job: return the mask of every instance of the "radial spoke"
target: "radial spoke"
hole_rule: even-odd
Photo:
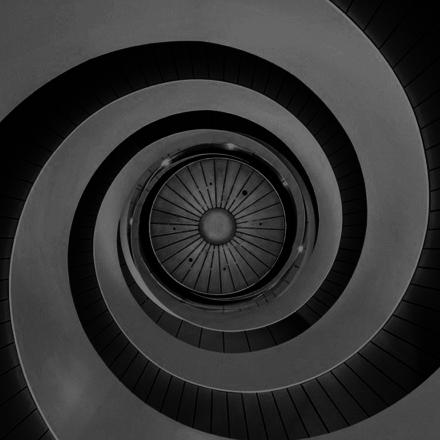
[[[245,218],[256,213],[260,212],[264,210],[266,210],[272,207],[280,204],[280,202],[278,201],[272,204],[257,210],[249,213],[240,217],[236,217],[236,219],[240,219]]]
[[[204,211],[204,207],[201,204],[199,200],[195,197],[193,193],[179,175],[180,174],[176,174],[176,177],[182,186],[186,191],[192,198],[199,207],[202,212]]]
[[[242,237],[238,237],[235,239],[240,240],[241,240],[259,249],[268,254],[272,255],[273,257],[277,257],[277,255],[271,252],[266,249],[255,244],[249,241]]]
[[[244,198],[237,204],[231,212],[234,214],[238,213],[237,212],[236,210],[242,205],[244,201],[248,200],[251,195],[264,183],[265,183],[265,180],[263,178]],[[271,193],[273,192],[271,191],[270,191]],[[257,202],[252,202],[255,203]]]
[[[153,211],[161,212],[161,213],[173,216],[179,218],[183,218],[187,220],[193,221],[195,225],[196,223],[197,225],[197,220],[195,220],[191,218],[181,215],[164,210],[156,208],[153,208]]]
[[[226,162],[226,166],[223,183],[220,202],[220,207],[222,207],[224,199],[224,195],[225,187],[226,182],[229,169],[229,165],[230,161],[228,159]]]
[[[203,246],[199,253],[198,253],[196,257],[193,261],[182,279],[182,282],[184,282],[188,275],[191,271],[194,266],[197,262],[207,247],[209,247],[209,245],[207,242],[203,242]]]
[[[217,207],[218,206],[217,201],[217,177],[216,162],[214,158],[213,160],[213,164],[214,182],[214,193],[215,207]]]
[[[208,247],[205,251],[205,256],[202,264],[199,271],[195,282],[193,287],[194,287],[195,290],[200,278],[201,273],[205,265],[206,260],[209,253],[209,251],[211,247],[211,245],[208,245]]]
[[[267,268],[270,268],[271,266],[267,264],[263,261],[251,251],[246,247],[242,245],[241,246],[237,239],[236,241],[237,243],[237,244],[249,254],[262,264]]]
[[[206,207],[206,209],[209,209],[209,205],[204,196],[202,192],[191,171],[191,169],[192,168],[188,167],[187,170],[191,177],[202,199]]]
[[[250,174],[248,176],[245,181],[242,185],[239,191],[238,191],[236,196],[229,207],[227,208],[230,212],[232,207],[232,206],[235,202],[245,186],[248,182],[252,176],[255,172],[253,169]]]
[[[154,249],[157,251],[159,251],[164,249],[168,247],[179,243],[194,237],[199,235],[199,233],[196,233],[191,236],[180,239],[176,241],[170,243],[161,247]]]
[[[205,173],[204,169],[203,164],[202,162],[199,162],[200,168],[201,168],[203,177],[208,195],[210,203],[210,207],[213,208],[214,206],[211,196],[211,192],[210,192],[208,184]]]
[[[253,234],[248,233],[239,231],[237,231],[237,233],[248,236],[253,237],[270,242],[278,244],[283,244],[283,242],[281,242],[271,239],[260,236]]]
[[[161,195],[158,196],[158,197],[163,200],[179,209],[180,209],[191,215],[195,216],[196,218],[197,220],[198,218],[198,216],[193,213],[185,208],[181,206],[176,203],[169,200],[163,196]]]
[[[195,229],[191,229],[180,231],[176,231],[168,233],[157,234],[155,235],[151,235],[152,238],[157,238],[179,234],[185,234],[183,233],[193,232],[198,230],[198,228],[193,228]]]
[[[219,280],[220,288],[220,292],[223,293],[222,280],[222,272],[221,268],[220,253],[220,246],[217,246],[218,262]]]
[[[203,210],[199,210],[201,209],[195,206],[188,200],[183,196],[176,191],[168,184],[165,186],[168,188],[182,200],[194,209],[197,213],[201,215],[203,214]]]
[[[233,244],[234,247],[237,252],[246,264],[257,277],[258,275],[258,274],[252,266],[244,256],[243,258],[243,256],[237,247]],[[234,241],[236,242],[235,240],[231,241],[234,243]],[[239,243],[238,246],[240,246]]]
[[[261,230],[278,231],[283,231],[286,229],[282,228],[274,228],[256,227],[248,227],[238,226],[237,229],[256,230]]]
[[[239,211],[234,213],[236,215],[238,215],[250,207],[250,206],[255,205],[260,201],[269,195],[273,195],[273,191],[271,190],[250,204],[243,208]]]
[[[187,223],[182,223],[164,222],[150,222],[151,225],[164,225],[169,226],[167,225],[174,226],[193,226],[193,227],[198,224],[196,223],[191,223],[193,224]]]
[[[226,266],[227,266],[231,281],[234,291],[236,290],[235,282],[234,281],[231,270],[228,259],[226,254],[225,247],[224,245],[220,246],[222,247],[223,252],[226,264]]]
[[[215,247],[211,246],[210,248],[211,254],[211,260],[209,273],[208,280],[208,284],[206,290],[208,293],[209,291],[210,283],[212,274],[213,264],[214,257],[215,251]]]
[[[249,281],[248,283],[247,279],[243,273],[241,268],[239,264],[237,262],[234,256],[229,248],[229,243],[227,249],[233,260],[235,264],[235,265],[239,271],[247,287],[248,285],[249,287]]]
[[[252,218],[254,219],[238,222],[235,224],[243,224],[247,223],[260,221],[269,220],[280,218],[284,218],[284,215],[279,215],[275,216],[266,217],[256,218]]]
[[[162,263],[165,263],[172,258],[178,254],[186,249],[186,247],[183,247],[172,254],[168,256],[163,261],[162,259]],[[194,243],[200,238],[196,237],[188,246],[190,246]],[[175,244],[178,242],[174,242],[170,244]],[[161,249],[157,249],[155,250],[159,250]],[[185,240],[180,240],[183,241]]]
[[[172,270],[169,272],[172,274],[182,265],[184,261],[198,249],[204,243],[203,239],[199,237],[199,238],[192,243],[196,243],[199,239],[200,241],[200,242],[196,247],[195,249],[190,250],[190,252],[185,255],[176,267]]]
[[[234,180],[232,184],[227,198],[226,197],[224,208],[226,208],[229,202],[230,198],[232,194],[238,177],[242,169],[242,164],[240,163],[239,167],[235,176]]]

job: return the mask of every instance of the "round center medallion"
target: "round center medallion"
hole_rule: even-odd
[[[221,208],[213,208],[204,213],[200,220],[199,227],[202,237],[209,243],[216,245],[224,244],[230,241],[234,236],[236,228],[235,220],[232,214],[225,209]]]

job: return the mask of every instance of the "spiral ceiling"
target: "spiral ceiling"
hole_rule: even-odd
[[[123,4],[64,0],[54,5],[3,4],[0,58],[6,67],[0,78],[0,138],[2,142],[0,213],[0,439],[197,439],[290,440],[317,437],[324,439],[436,439],[440,428],[438,418],[440,352],[435,339],[440,332],[439,193],[440,184],[439,55],[431,2],[385,0],[199,1],[130,1]]]

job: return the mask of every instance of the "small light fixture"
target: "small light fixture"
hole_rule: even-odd
[[[165,167],[164,168],[169,166],[171,162],[171,159],[167,157],[167,158],[164,159],[161,163],[161,167]]]

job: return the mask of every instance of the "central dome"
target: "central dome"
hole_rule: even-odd
[[[224,208],[213,208],[204,213],[200,220],[199,227],[202,238],[209,243],[216,245],[224,244],[230,241],[234,236],[236,228],[235,220],[232,214]]]

